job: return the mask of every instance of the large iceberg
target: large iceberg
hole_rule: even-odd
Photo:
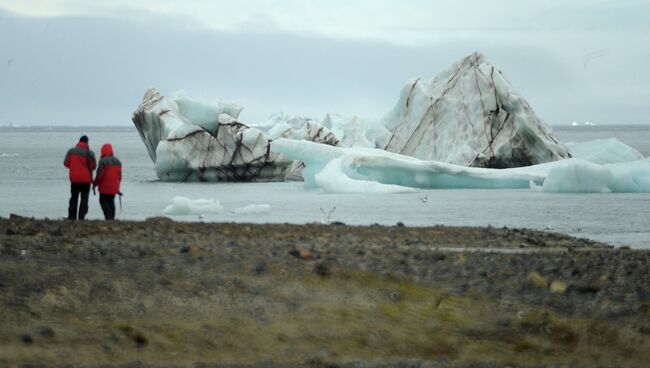
[[[180,91],[167,99],[155,89],[148,90],[133,116],[133,121],[155,165],[157,176],[165,181],[278,181],[290,179],[300,179],[303,167],[300,161],[272,149],[271,142],[279,138],[310,142],[338,147],[380,149],[424,160],[470,167],[507,168],[527,166],[571,157],[568,149],[542,120],[538,118],[525,100],[515,92],[500,71],[483,55],[476,53],[463,59],[430,81],[417,79],[407,84],[394,108],[382,119],[377,120],[356,116],[348,117],[330,113],[320,122],[307,118],[278,114],[260,125],[247,125],[238,120],[242,107],[233,103],[196,101]],[[308,183],[313,173],[306,173]]]
[[[545,122],[536,116],[529,104],[513,89],[499,69],[482,54],[476,52],[458,62],[431,80],[415,79],[405,86],[395,107],[382,119],[382,124],[393,133],[384,149],[425,160],[432,160],[466,166],[500,168],[528,166],[571,157],[569,151]]]
[[[154,163],[158,178],[165,181],[280,181],[292,178],[300,177],[301,164],[270,150],[270,137],[277,138],[282,137],[335,145],[339,143],[335,136],[327,129],[308,119],[285,119],[279,122],[268,132],[243,124],[237,120],[242,108],[235,104],[221,102],[209,103],[188,98],[184,93],[180,92],[167,99],[157,90],[152,88],[147,91],[142,102],[133,115],[133,121]]]

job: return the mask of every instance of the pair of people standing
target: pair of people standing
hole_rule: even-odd
[[[101,151],[101,159],[97,165],[94,153],[89,148],[87,136],[83,135],[77,144],[67,152],[63,165],[68,168],[71,185],[71,197],[69,201],[68,220],[84,220],[88,210],[88,201],[91,184],[94,192],[95,187],[99,187],[100,197],[100,204],[106,220],[113,220],[115,216],[115,195],[120,194],[120,185],[122,177],[121,168],[121,163],[113,154],[113,150],[111,144],[103,144]],[[96,177],[93,181],[92,174],[97,167]]]

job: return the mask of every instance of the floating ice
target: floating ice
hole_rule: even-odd
[[[377,149],[327,147],[309,142],[283,139],[272,142],[273,150],[305,163],[304,174],[306,187],[316,186],[327,192],[396,192],[412,190],[411,188],[433,189],[454,188],[528,188],[550,192],[650,192],[650,160],[644,159],[612,164],[599,164],[579,158],[569,159],[525,167],[506,169],[473,168],[434,161],[426,161]],[[631,148],[622,144],[610,145],[597,155],[592,155],[595,146],[589,143],[574,145],[587,157],[624,157],[626,152],[630,152]]]
[[[17,153],[0,153],[0,158],[10,158],[19,157],[19,154]]]
[[[237,120],[242,108],[237,104],[192,100],[182,91],[167,99],[154,89],[148,90],[132,119],[155,165],[157,177],[166,181],[278,181],[301,178],[302,165],[272,150],[270,140],[282,139],[305,140],[333,146],[383,149],[425,160],[443,162],[464,166],[502,168],[526,166],[570,157],[568,150],[546,124],[536,116],[526,101],[514,91],[500,71],[483,55],[474,52],[431,80],[416,79],[405,86],[396,105],[383,119],[375,120],[356,116],[348,117],[328,113],[322,121],[282,114],[273,115],[267,122],[250,126]],[[396,188],[382,188],[391,191]]]
[[[268,204],[252,204],[245,206],[241,207],[234,210],[234,213],[239,215],[248,214],[265,214],[270,212],[272,207]]]
[[[224,209],[224,208],[218,200],[212,199],[198,199],[194,200],[184,197],[178,196],[171,199],[170,204],[164,209],[163,213],[169,215],[200,215],[221,213]]]

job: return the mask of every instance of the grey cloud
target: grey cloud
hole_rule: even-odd
[[[17,17],[0,11],[0,123],[43,124],[129,124],[131,113],[148,87],[157,86],[165,93],[184,88],[190,96],[206,98],[218,97],[245,105],[243,117],[248,123],[264,120],[270,113],[281,111],[320,118],[328,111],[379,117],[391,108],[403,84],[412,77],[432,77],[458,59],[476,50],[486,53],[503,71],[543,118],[557,125],[580,119],[610,123],[644,123],[649,75],[645,67],[633,76],[628,72],[618,73],[594,61],[588,73],[602,72],[601,83],[616,85],[622,80],[632,89],[640,92],[623,100],[592,91],[593,85],[582,70],[582,59],[571,60],[562,56],[564,49],[550,51],[537,42],[514,42],[510,39],[482,39],[450,41],[427,47],[405,47],[374,42],[340,41],[270,32],[224,33],[181,26],[177,20],[160,17],[142,17],[142,21],[130,21],[111,18],[71,17],[45,19]],[[639,53],[623,47],[622,55],[633,57]],[[643,67],[644,62],[634,62],[633,67]]]

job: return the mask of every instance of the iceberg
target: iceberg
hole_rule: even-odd
[[[327,129],[308,119],[281,120],[268,134],[261,130],[242,123],[237,120],[242,108],[235,104],[221,102],[209,103],[190,99],[185,93],[180,92],[167,99],[157,90],[152,88],[146,92],[142,102],[134,113],[132,119],[141,137],[154,164],[157,177],[164,181],[279,181],[299,177],[302,166],[298,163],[270,150],[270,134],[274,137],[287,137],[334,145],[338,144],[336,137]]]
[[[573,144],[583,156],[525,167],[502,169],[478,168],[425,160],[377,149],[363,148],[328,147],[310,142],[285,139],[279,139],[272,142],[272,150],[305,163],[305,168],[303,172],[305,187],[317,187],[326,192],[344,193],[355,192],[396,193],[419,189],[445,189],[454,188],[477,189],[510,188],[528,188],[550,192],[576,193],[597,192],[650,192],[650,160],[646,158],[622,162],[604,164],[588,161],[596,157],[623,157],[634,149],[621,143],[602,148],[590,142]]]
[[[425,160],[445,162],[465,166],[497,168],[507,168],[527,166],[571,157],[568,149],[545,122],[536,115],[528,103],[513,88],[499,69],[482,54],[474,53],[458,62],[448,69],[429,81],[419,78],[410,82],[403,88],[397,104],[382,120],[382,124],[393,133],[385,148],[388,151],[402,154]]]
[[[319,171],[332,161],[329,152],[316,164],[312,155],[309,167],[305,169],[298,155],[289,156],[273,149],[271,142],[286,140],[309,142],[331,147],[362,149],[378,149],[393,153],[427,162],[431,161],[456,167],[495,168],[523,167],[570,158],[571,154],[546,123],[536,116],[529,104],[512,88],[498,68],[480,53],[475,53],[458,62],[431,80],[416,79],[404,86],[397,104],[380,120],[355,116],[349,117],[328,113],[322,121],[283,114],[275,114],[265,123],[254,125],[245,124],[238,120],[243,107],[236,104],[219,101],[202,101],[191,99],[182,91],[165,98],[157,89],[148,89],[132,118],[154,164],[158,178],[165,181],[268,181],[305,180],[307,186],[317,186],[315,166]],[[376,191],[375,184],[362,183],[357,190],[369,185]],[[334,167],[319,176],[333,175]],[[381,156],[383,160],[392,160],[394,156]],[[403,189],[381,187],[390,191]],[[313,145],[307,145],[310,152],[315,149]]]

